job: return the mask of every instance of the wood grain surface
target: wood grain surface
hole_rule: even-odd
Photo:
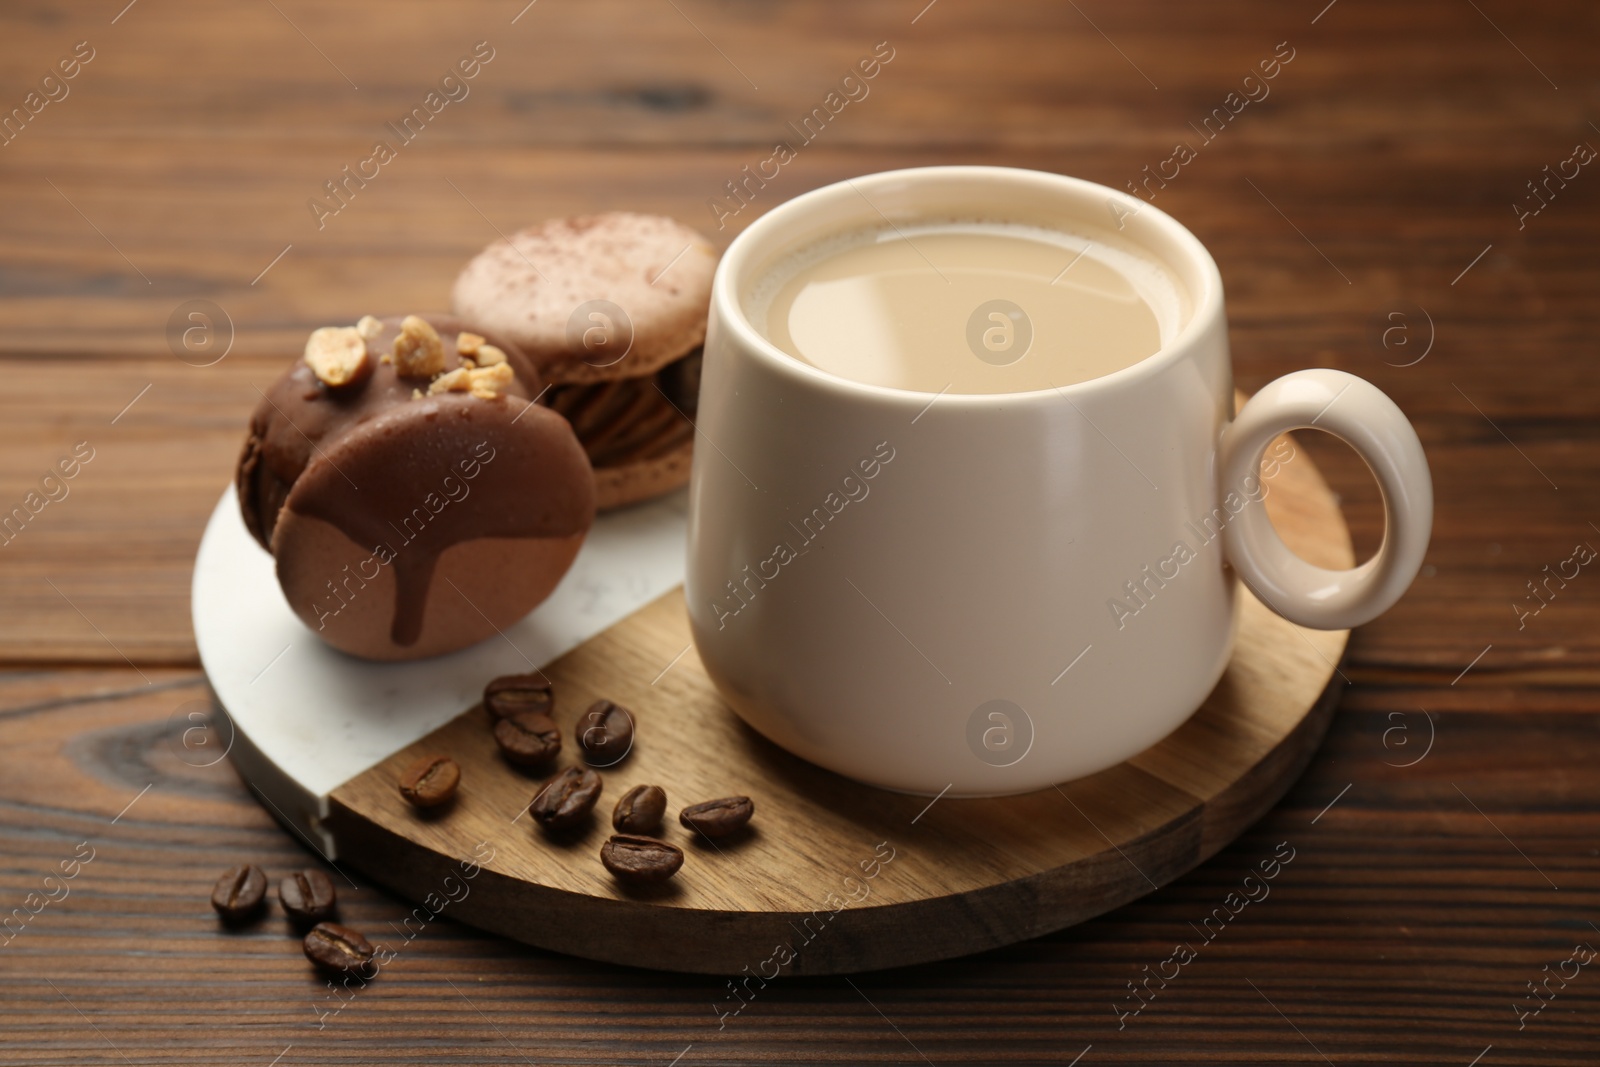
[[[1021,796],[969,799],[902,795],[862,785],[793,757],[742,724],[711,683],[692,643],[681,587],[648,605],[542,669],[557,695],[554,717],[566,738],[564,759],[532,776],[510,767],[497,750],[488,713],[477,706],[334,790],[327,822],[339,859],[420,903],[445,900],[453,883],[452,917],[539,946],[598,960],[752,981],[742,997],[781,977],[854,973],[968,955],[1064,928],[1144,895],[1188,871],[1234,839],[1282,797],[1319,745],[1344,682],[1336,674],[1349,632],[1300,629],[1243,593],[1236,651],[1224,677],[1197,713],[1161,743],[1099,774]],[[627,707],[638,727],[627,759],[599,773],[605,790],[589,824],[552,837],[525,818],[530,799],[559,764],[578,765],[572,741],[584,727],[584,710],[603,698]],[[1349,538],[1326,483],[1289,440],[1263,499],[1275,526],[1317,565],[1341,570],[1354,564]],[[670,812],[658,836],[684,849],[686,868],[668,883],[642,890],[617,884],[597,859],[617,797],[642,784],[664,788]],[[459,764],[463,786],[448,809],[419,813],[402,798],[395,783],[417,759],[442,755]],[[731,795],[752,797],[759,816],[739,836],[717,841],[678,826],[674,814],[686,805]]]
[[[1586,569],[1534,602],[1528,588],[1600,535],[1600,380],[1592,368],[1600,315],[1600,180],[1586,166],[1531,217],[1528,185],[1600,137],[1600,12],[1587,3],[1230,1],[1215,4],[890,2],[372,3],[21,0],[0,10],[0,114],[8,114],[80,40],[96,55],[0,152],[0,508],[8,509],[81,440],[96,456],[0,555],[0,916],[39,908],[0,948],[0,1062],[23,1063],[756,1063],[1591,1063],[1600,1040],[1600,980],[1589,969],[1542,984],[1600,924],[1600,581]],[[277,875],[319,859],[246,794],[225,762],[205,768],[182,737],[204,694],[186,612],[189,564],[259,385],[325,320],[442,304],[458,263],[502,230],[552,214],[611,207],[669,212],[722,243],[772,204],[839,178],[895,166],[963,161],[1037,167],[1125,187],[1183,141],[1198,151],[1155,199],[1211,247],[1226,281],[1237,381],[1249,391],[1299,366],[1330,365],[1369,377],[1417,424],[1436,476],[1436,528],[1425,571],[1395,610],[1354,634],[1343,670],[1351,682],[1309,772],[1253,830],[1171,886],[1082,926],[962,961],[855,977],[776,982],[719,1027],[724,985],[580,961],[496,941],[441,916],[421,929],[378,983],[334,1000],[274,919],[237,935],[217,930],[204,898],[221,868],[251,858]],[[497,51],[471,87],[319,231],[306,204],[481,39]],[[896,58],[720,232],[706,204],[884,39]],[[1297,858],[1139,1012],[1124,1018],[1131,992],[1286,840]],[[212,300],[233,324],[230,355],[212,366],[188,366],[168,347],[167,319],[187,300]],[[1359,460],[1305,441],[1340,494],[1360,553],[1375,546],[1382,508]],[[1210,143],[1193,131],[1284,40],[1296,56]],[[410,907],[365,883],[339,880],[346,917],[369,930],[401,926]],[[86,842],[95,850],[62,899],[40,907],[46,878]]]

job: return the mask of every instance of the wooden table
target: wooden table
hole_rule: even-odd
[[[1571,962],[1575,944],[1600,945],[1600,578],[1573,551],[1600,542],[1600,382],[1593,370],[1600,303],[1600,181],[1574,146],[1594,145],[1600,17],[1590,4],[1445,3],[977,3],[477,2],[451,4],[124,0],[67,5],[37,0],[0,14],[0,109],[25,108],[0,147],[0,511],[22,503],[61,457],[93,455],[0,550],[0,914],[12,916],[0,955],[0,1061],[19,1064],[618,1063],[1593,1063],[1600,976]],[[1325,747],[1285,802],[1235,844],[1166,890],[1075,929],[988,955],[910,971],[775,983],[719,1027],[724,983],[589,964],[500,942],[442,919],[426,925],[372,987],[341,999],[314,975],[275,919],[238,935],[219,932],[205,898],[219,869],[245,859],[282,871],[315,859],[245,792],[228,765],[180,759],[186,716],[206,698],[187,613],[189,567],[205,517],[228,478],[247,411],[314,325],[443,305],[458,264],[501,231],[551,215],[622,207],[673,214],[725,241],[762,211],[809,188],[863,172],[944,161],[1036,166],[1151,194],[1213,249],[1228,287],[1238,382],[1248,391],[1298,366],[1336,366],[1373,379],[1414,419],[1434,467],[1438,516],[1427,567],[1401,605],[1355,635],[1344,672],[1351,682]],[[894,58],[744,206],[723,193],[884,40]],[[1367,553],[1382,525],[1374,484],[1348,450],[1310,441]],[[481,40],[494,56],[408,144],[389,131]],[[349,920],[376,932],[401,928],[408,906],[363,885],[343,888]],[[396,157],[337,203],[323,189],[385,138]],[[196,300],[214,304],[213,364],[176,341]],[[1292,849],[1265,898],[1237,904],[1262,862]],[[28,95],[82,41],[74,77]],[[1173,946],[1187,942],[1195,957],[1171,978]]]

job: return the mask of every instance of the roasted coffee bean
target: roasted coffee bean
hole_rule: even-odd
[[[554,701],[550,680],[541,674],[524,674],[498,677],[489,682],[484,691],[483,698],[484,707],[493,719],[499,719],[521,712],[536,712],[548,715],[553,711]]]
[[[630,790],[620,798],[614,810],[612,821],[615,829],[621,833],[634,834],[647,834],[656,830],[661,824],[666,808],[667,796],[660,787],[652,785],[639,785]]]
[[[308,959],[320,969],[332,975],[357,975],[368,976],[372,973],[375,950],[371,943],[357,931],[336,923],[321,922],[305,935],[302,948]]]
[[[417,808],[425,809],[440,806],[447,803],[454,798],[460,781],[460,768],[454,760],[443,756],[423,756],[412,763],[399,778],[399,790],[407,801]]]
[[[286,914],[298,924],[311,925],[331,918],[335,911],[336,897],[333,883],[325,873],[317,869],[306,869],[287,876],[280,883],[278,889],[279,900]]]
[[[569,767],[552,778],[530,804],[529,812],[536,821],[549,830],[565,830],[581,823],[594,807],[602,790],[602,781],[593,771],[585,768]]]
[[[634,722],[632,714],[625,708],[611,701],[602,699],[594,702],[583,715],[575,730],[578,743],[584,754],[585,759],[591,766],[606,767],[614,766],[629,754],[634,740]]]
[[[537,712],[517,712],[496,722],[493,733],[496,743],[507,761],[519,766],[535,766],[548,762],[559,754],[562,746],[560,730],[550,716]]]
[[[753,802],[746,796],[734,796],[704,802],[686,807],[680,812],[679,819],[683,826],[712,838],[720,838],[732,834],[745,826],[753,815]]]
[[[240,922],[254,915],[262,905],[267,889],[267,880],[263,871],[255,865],[239,865],[226,870],[217,881],[211,895],[212,906],[226,922]]]
[[[624,834],[613,835],[601,848],[601,861],[608,871],[623,881],[644,884],[661,882],[671,877],[681,868],[684,858],[683,852],[678,847],[650,837]]]

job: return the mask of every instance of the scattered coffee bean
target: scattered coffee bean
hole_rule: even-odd
[[[311,925],[331,918],[335,911],[336,897],[333,883],[325,873],[317,869],[306,869],[287,876],[279,884],[278,893],[280,902],[287,915],[296,922],[303,925]]]
[[[495,723],[493,736],[503,755],[510,762],[519,766],[536,766],[547,762],[559,754],[562,746],[560,730],[552,719],[542,712],[515,712]]]
[[[240,922],[254,915],[262,905],[267,889],[267,880],[263,871],[255,865],[239,865],[228,869],[218,879],[211,895],[212,906],[226,922]]]
[[[620,798],[614,810],[612,824],[617,831],[628,834],[648,834],[659,828],[666,810],[667,796],[660,787],[652,785],[639,785],[630,790]]]
[[[602,789],[602,781],[593,771],[585,768],[569,767],[552,778],[530,804],[529,812],[536,821],[549,830],[564,830],[579,824],[595,806]]]
[[[601,847],[601,860],[606,869],[619,879],[627,882],[645,884],[662,882],[671,877],[681,868],[684,858],[683,852],[677,846],[649,837],[623,834],[614,835]]]
[[[541,674],[524,674],[498,677],[489,682],[484,691],[483,698],[484,707],[493,719],[500,719],[521,712],[536,712],[549,715],[555,706],[550,680]]]
[[[625,708],[611,701],[602,699],[594,702],[584,714],[576,728],[577,740],[586,760],[591,766],[608,767],[616,765],[629,754],[634,740],[634,722],[632,714]]]
[[[454,760],[443,756],[423,756],[411,764],[399,778],[399,790],[407,801],[417,808],[425,809],[440,806],[447,803],[454,798],[460,781],[460,768]]]
[[[728,836],[744,827],[753,816],[753,804],[749,797],[733,796],[704,802],[686,807],[680,812],[679,819],[683,826],[712,838]]]
[[[371,943],[357,931],[336,923],[321,922],[305,935],[302,948],[308,959],[320,969],[332,975],[359,975],[370,976],[375,950]]]

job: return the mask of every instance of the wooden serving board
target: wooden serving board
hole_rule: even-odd
[[[475,706],[330,791],[321,823],[339,857],[402,894],[462,921],[560,952],[636,966],[760,978],[862,971],[963,955],[1051,932],[1124,904],[1180,876],[1230,842],[1277,801],[1306,765],[1329,723],[1339,690],[1333,681],[1348,633],[1305,630],[1282,620],[1244,592],[1237,652],[1225,676],[1198,712],[1166,740],[1114,769],[1037,793],[1000,799],[935,799],[896,794],[854,783],[789,755],[744,726],[719,698],[692,649],[681,590],[674,589],[548,664],[570,764],[573,726],[589,702],[603,696],[633,709],[639,729],[633,753],[608,772],[593,826],[576,837],[553,842],[522,814],[541,782],[508,766],[497,754],[482,707]],[[614,881],[597,859],[616,797],[640,783],[659,784],[670,796],[665,838],[683,847],[687,858],[680,874],[660,890],[631,892]],[[1351,544],[1336,501],[1302,451],[1271,478],[1267,505],[1286,540],[1308,559],[1328,567],[1352,566]],[[395,789],[399,770],[420,754],[448,754],[463,767],[461,794],[450,809],[434,816],[412,812]],[[675,822],[675,811],[689,803],[732,794],[752,796],[757,814],[747,835],[735,842],[698,840]]]

